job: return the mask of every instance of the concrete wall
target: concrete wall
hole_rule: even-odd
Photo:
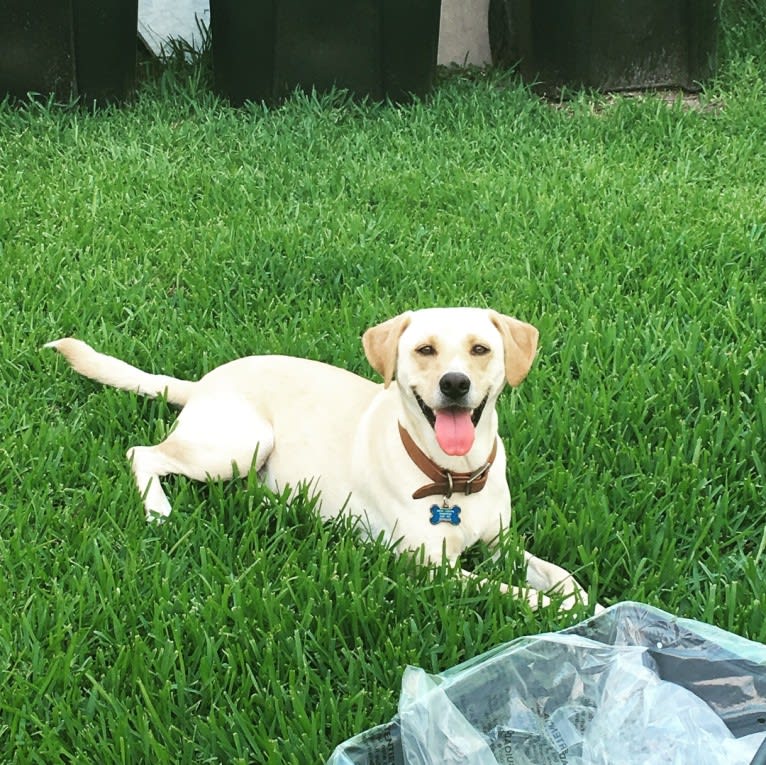
[[[438,55],[438,63],[445,65],[453,63],[483,66],[491,63],[488,28],[488,18],[489,0],[442,0],[441,21]]]
[[[491,62],[487,21],[489,0],[442,0],[440,35],[438,51],[438,63],[446,65],[453,63],[483,66]],[[209,24],[209,0],[139,0],[139,32],[146,43],[159,55],[163,41],[170,37],[183,38],[196,47],[200,44],[195,16]]]

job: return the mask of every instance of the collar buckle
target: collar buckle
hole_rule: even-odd
[[[486,462],[483,466],[472,472],[465,481],[465,486],[464,493],[468,495],[474,492],[473,483],[487,474],[491,466],[491,462]]]

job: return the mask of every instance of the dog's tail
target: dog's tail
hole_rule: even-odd
[[[104,384],[153,398],[163,394],[170,403],[180,406],[186,405],[195,383],[163,375],[156,375],[145,372],[118,359],[98,352],[82,341],[72,338],[63,338],[46,344],[44,347],[55,349],[63,355],[76,372]]]

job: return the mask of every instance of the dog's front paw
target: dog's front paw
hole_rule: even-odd
[[[166,521],[169,516],[169,513],[160,512],[147,508],[146,511],[146,522],[149,524],[158,525],[162,524]]]

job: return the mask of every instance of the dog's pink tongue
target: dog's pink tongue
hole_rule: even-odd
[[[452,456],[463,456],[472,448],[475,436],[475,430],[469,410],[438,410],[434,413],[436,417],[435,426],[435,433],[437,441],[444,452]]]

